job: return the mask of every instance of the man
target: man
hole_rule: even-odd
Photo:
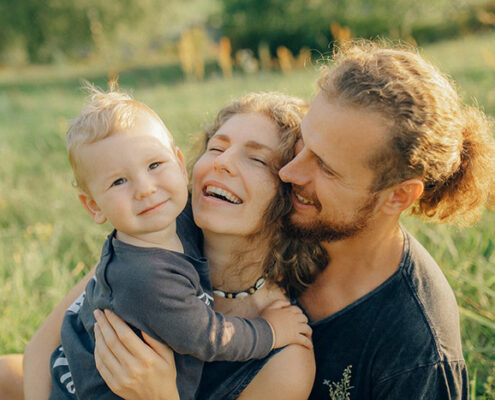
[[[335,65],[322,76],[319,82],[319,91],[301,125],[302,137],[297,156],[279,172],[282,180],[291,183],[294,209],[288,225],[293,234],[319,239],[330,255],[331,262],[299,300],[312,322],[317,373],[310,399],[468,399],[468,378],[461,347],[458,312],[454,295],[439,267],[427,252],[398,222],[403,210],[442,221],[475,218],[493,190],[494,163],[493,144],[486,120],[480,111],[460,105],[456,93],[446,78],[415,53],[401,50],[383,49],[371,44],[359,44],[337,53]]]

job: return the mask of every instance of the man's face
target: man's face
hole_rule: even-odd
[[[364,229],[376,212],[379,195],[370,191],[375,174],[367,165],[367,161],[384,143],[387,124],[379,114],[348,106],[342,106],[336,102],[329,102],[320,92],[313,102],[301,125],[302,140],[298,145],[296,157],[279,171],[282,180],[292,184],[292,198],[294,209],[287,226],[296,236],[309,237],[321,241],[334,241],[351,237]]]

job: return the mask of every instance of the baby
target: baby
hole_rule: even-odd
[[[95,222],[101,224],[108,220],[115,228],[105,242],[95,276],[88,284],[83,295],[66,311],[61,332],[61,345],[53,353],[51,359],[52,385],[51,399],[97,399],[118,398],[107,386],[96,369],[94,357],[94,310],[111,309],[138,332],[142,331],[168,344],[176,353],[177,383],[181,399],[193,399],[200,379],[204,361],[219,360],[239,361],[266,356],[271,350],[292,343],[300,343],[300,323],[287,308],[269,310],[261,317],[250,320],[222,315],[213,310],[208,264],[201,254],[201,232],[194,224],[188,203],[187,177],[181,152],[174,144],[173,138],[157,114],[147,106],[118,91],[102,92],[88,84],[91,95],[90,101],[71,125],[67,135],[68,153],[79,190],[80,201]]]

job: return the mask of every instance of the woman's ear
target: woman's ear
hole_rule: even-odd
[[[99,224],[103,224],[107,219],[97,204],[91,196],[84,192],[79,192],[79,198],[82,204],[90,216],[95,222]]]
[[[389,193],[381,208],[384,213],[390,215],[396,215],[407,209],[422,195],[424,189],[424,185],[422,181],[418,179],[411,179],[402,182],[388,189]]]

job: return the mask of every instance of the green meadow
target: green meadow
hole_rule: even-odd
[[[97,260],[104,239],[111,228],[107,225],[100,226],[91,222],[78,201],[65,151],[64,138],[68,121],[77,115],[84,102],[84,94],[79,88],[83,78],[106,88],[107,68],[81,65],[77,66],[27,67],[16,71],[0,69],[0,354],[21,352],[44,318],[75,282],[83,276]],[[495,399],[495,213],[487,211],[476,225],[463,229],[426,223],[406,216],[402,222],[420,240],[442,267],[457,297],[460,312],[464,352],[470,372],[472,399]],[[316,92],[317,65],[309,65],[304,69],[285,75],[278,72],[267,72],[254,75],[234,74],[233,78],[225,80],[212,67],[207,79],[201,82],[183,81],[178,65],[164,61],[111,67],[119,72],[121,86],[158,112],[186,154],[190,154],[191,141],[204,125],[213,119],[217,110],[235,97],[251,91],[282,91],[310,100]],[[495,36],[494,32],[436,44],[423,48],[423,54],[454,79],[463,98],[470,103],[478,103],[490,116],[495,116]]]

